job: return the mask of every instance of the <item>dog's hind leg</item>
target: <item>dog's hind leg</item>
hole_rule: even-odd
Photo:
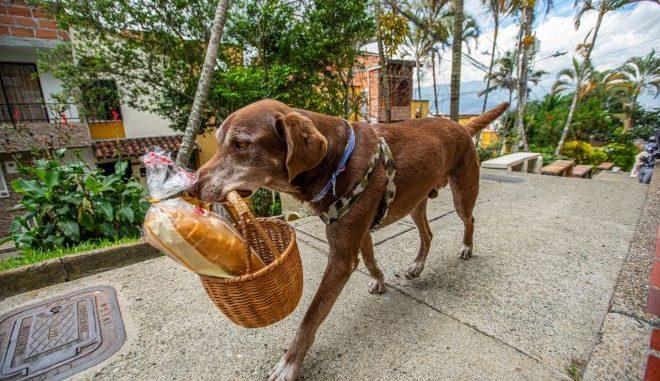
[[[420,244],[417,257],[413,263],[408,269],[406,273],[406,278],[410,279],[419,277],[424,267],[427,256],[430,248],[430,244],[433,236],[431,231],[429,225],[426,213],[426,208],[428,199],[424,198],[416,207],[411,214],[412,217],[418,229],[420,237]]]
[[[458,215],[464,223],[464,233],[463,242],[459,254],[462,259],[467,260],[471,258],[473,249],[474,218],[472,213],[476,202],[479,185],[478,166],[470,176],[463,174],[459,177],[455,176],[451,178],[450,185],[452,192],[455,209]]]
[[[370,294],[381,294],[385,292],[384,277],[382,271],[378,268],[374,253],[371,233],[366,233],[361,245],[360,251],[363,259],[372,279],[370,283],[369,290]]]

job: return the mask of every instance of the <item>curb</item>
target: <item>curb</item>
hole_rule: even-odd
[[[146,242],[140,242],[125,244],[73,254],[48,260],[38,263],[0,272],[0,300],[17,294],[26,292],[56,284],[73,280],[116,268],[125,266],[161,256],[160,252]]]
[[[649,291],[646,311],[654,316],[654,320],[660,319],[660,226],[658,226],[657,231],[655,245],[655,259],[649,279]],[[660,328],[652,328],[649,346],[649,353],[647,359],[644,376],[644,381],[660,380]]]

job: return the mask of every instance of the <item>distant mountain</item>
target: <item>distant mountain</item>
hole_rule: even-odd
[[[478,92],[482,91],[485,86],[484,82],[479,81],[465,82],[461,84],[460,109],[459,114],[477,114],[481,113],[483,104],[483,97],[478,97]],[[438,85],[438,95],[439,107],[442,114],[449,114],[450,92],[450,85]],[[489,94],[488,101],[488,109],[508,100],[508,91],[496,91]],[[436,114],[434,100],[433,87],[421,87],[422,100],[428,100],[430,103],[430,108],[432,113]],[[413,99],[417,99],[419,94],[416,87],[413,94]]]
[[[461,93],[459,107],[460,107],[459,114],[480,114],[483,106],[483,96],[479,98],[478,93],[485,88],[485,83],[481,81],[461,82]],[[438,85],[438,93],[439,107],[443,115],[449,115],[450,93],[450,85]],[[503,102],[508,101],[508,91],[504,90],[500,90],[489,93],[487,110]],[[645,108],[652,109],[660,107],[660,97],[655,98],[647,94],[642,94],[639,99],[640,104]],[[433,87],[421,87],[421,100],[428,100],[430,105],[431,112],[435,114]],[[529,99],[538,99],[546,95],[539,86],[533,88]],[[418,99],[418,92],[416,87],[413,93],[413,99]],[[514,97],[512,102],[515,105],[516,100],[514,91]]]

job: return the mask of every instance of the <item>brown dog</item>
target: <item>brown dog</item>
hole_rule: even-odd
[[[321,190],[337,166],[348,142],[347,128],[342,119],[290,107],[274,100],[263,100],[240,109],[227,118],[217,132],[218,150],[212,159],[199,169],[199,183],[194,191],[204,202],[221,201],[229,191],[236,190],[245,195],[260,187],[266,187],[290,194],[307,203]],[[410,214],[419,230],[421,240],[418,255],[406,273],[407,278],[417,278],[423,269],[432,237],[426,215],[427,199],[448,183],[451,187],[455,208],[465,227],[460,256],[468,260],[472,254],[474,221],[472,214],[479,188],[479,165],[472,136],[495,119],[509,107],[503,104],[483,115],[473,119],[464,127],[445,118],[423,118],[392,124],[353,124],[355,135],[355,148],[343,172],[337,177],[336,196],[349,194],[365,174],[372,155],[378,148],[377,137],[384,137],[394,157],[396,193],[385,220],[385,226]],[[376,264],[369,228],[373,222],[383,195],[386,182],[385,171],[381,160],[373,177],[357,201],[343,217],[327,226],[326,232],[330,250],[327,266],[319,287],[287,352],[270,373],[269,380],[292,380],[297,378],[306,353],[313,343],[318,327],[323,322],[352,272],[356,269],[360,251],[372,278],[369,290],[372,294],[385,292],[383,274]],[[309,205],[317,212],[325,211],[336,198],[329,192],[322,200]]]

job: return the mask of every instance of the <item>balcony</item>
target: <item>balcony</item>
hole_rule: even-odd
[[[116,110],[113,116],[113,110],[106,112],[93,113],[87,112],[83,115],[80,115],[76,106],[72,104],[66,106],[64,110],[60,114],[56,110],[63,108],[60,104],[50,103],[0,103],[0,123],[9,123],[13,124],[20,123],[47,123],[56,121],[82,123],[109,123],[116,122],[121,123],[122,119],[120,114]]]
[[[411,110],[410,106],[391,106],[391,122],[396,122],[411,119]],[[381,107],[379,111],[379,122],[387,122],[385,107]]]

